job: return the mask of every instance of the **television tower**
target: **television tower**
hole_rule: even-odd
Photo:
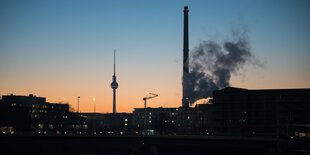
[[[116,89],[118,88],[118,84],[116,80],[115,69],[115,48],[114,51],[114,73],[112,77],[113,80],[111,84],[111,88],[113,89],[113,113],[116,113]]]

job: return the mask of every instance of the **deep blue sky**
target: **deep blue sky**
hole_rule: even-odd
[[[106,103],[108,105],[102,107],[102,112],[112,110],[110,85],[112,73],[113,48],[117,50],[117,73],[120,86],[118,90],[121,103],[131,104],[130,108],[140,106],[140,99],[149,92],[158,92],[162,97],[157,99],[157,106],[173,106],[180,105],[181,92],[183,18],[183,6],[188,5],[189,11],[190,50],[202,40],[214,40],[220,43],[231,38],[231,27],[239,28],[246,27],[252,52],[260,61],[265,63],[265,67],[256,67],[250,64],[240,71],[240,75],[234,75],[231,82],[233,86],[253,89],[260,88],[299,88],[310,87],[310,71],[309,67],[310,49],[310,0],[304,0],[207,0],[184,1],[180,0],[137,1],[133,0],[114,1],[88,0],[0,0],[0,94],[12,93],[23,94],[34,93],[48,98],[54,102],[61,101],[73,103],[77,95],[86,96],[85,102],[96,96],[98,102]],[[129,111],[128,106],[124,106],[121,111]],[[85,105],[85,111],[93,108]]]

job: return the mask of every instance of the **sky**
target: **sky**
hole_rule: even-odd
[[[80,112],[93,112],[96,103],[96,112],[105,113],[112,113],[112,90],[110,86],[113,72],[113,50],[116,49],[116,74],[118,83],[116,112],[131,112],[136,108],[145,107],[142,98],[149,93],[155,93],[159,96],[148,101],[147,107],[181,107],[182,89],[181,83],[183,52],[183,6],[189,6],[189,37],[190,51],[202,41],[211,40],[221,43],[232,38],[231,31],[235,27],[247,30],[247,34],[252,52],[262,65],[247,64],[237,74],[233,74],[230,86],[253,89],[310,88],[310,0],[168,0],[158,0],[154,1],[136,0],[43,0],[0,0],[0,95],[6,95],[10,94],[23,95],[33,94],[42,97],[46,97],[47,101],[53,103],[68,103],[76,112],[77,108],[77,97],[80,96]]]

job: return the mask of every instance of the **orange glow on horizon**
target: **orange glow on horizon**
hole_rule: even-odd
[[[77,97],[80,96],[80,112],[94,112],[94,101],[96,105],[96,112],[101,113],[111,113],[112,111],[113,95],[112,90],[107,83],[103,88],[95,85],[88,86],[87,84],[73,85],[60,84],[56,85],[51,84],[42,86],[40,83],[20,83],[18,82],[13,85],[6,84],[5,83],[0,91],[1,95],[8,95],[12,93],[16,95],[23,95],[27,96],[31,94],[41,97],[45,97],[47,102],[54,103],[68,103],[75,113],[77,110]],[[151,92],[159,95],[158,97],[148,100],[147,107],[181,107],[181,81],[173,81],[168,79],[167,83],[162,82],[160,86],[158,83],[136,85],[133,83],[126,83],[120,80],[120,86],[117,90],[116,107],[117,112],[119,113],[123,112],[130,113],[136,108],[144,108],[144,101],[141,99]],[[239,78],[232,78],[232,86],[249,89],[268,89],[297,88],[305,88],[308,86],[301,83],[297,85],[299,83],[293,85],[287,82],[284,86],[285,80],[281,81],[278,81],[279,84],[269,81],[259,81],[258,77],[254,77],[246,82]],[[196,102],[203,103],[209,99],[204,99]],[[167,85],[170,87],[162,87]],[[196,103],[192,105],[195,106]]]

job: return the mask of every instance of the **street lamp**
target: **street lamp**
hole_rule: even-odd
[[[95,112],[95,104],[96,98],[93,98],[94,106],[94,114]]]
[[[79,113],[79,102],[80,96],[76,97],[78,98],[78,102],[77,113]]]

